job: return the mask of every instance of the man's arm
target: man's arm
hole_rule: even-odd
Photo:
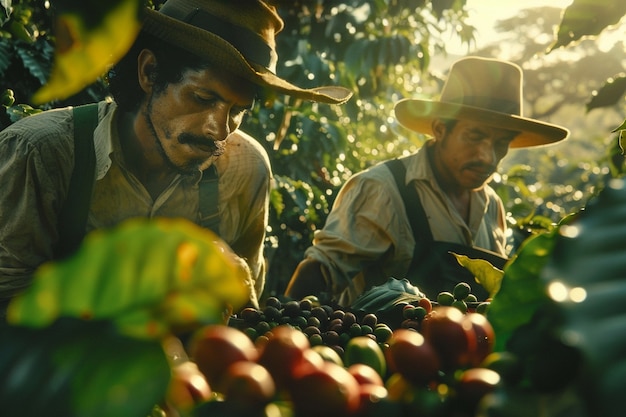
[[[290,280],[285,291],[285,295],[293,299],[301,299],[310,295],[319,296],[329,292],[327,286],[323,271],[324,267],[322,263],[314,259],[306,258],[299,263]]]
[[[333,301],[348,304],[372,283],[363,281],[366,276],[362,274],[364,266],[371,270],[376,265],[377,270],[394,271],[393,265],[383,265],[393,247],[395,256],[402,256],[410,262],[410,257],[398,250],[403,248],[399,241],[404,239],[406,226],[401,216],[396,215],[396,208],[402,202],[398,192],[394,193],[393,178],[386,167],[370,170],[356,175],[346,182],[339,192],[323,229],[316,231],[312,246],[307,249],[304,260],[298,265],[285,291],[285,295],[294,298],[314,295],[321,299],[326,297]],[[356,276],[361,276],[361,280],[355,280]]]

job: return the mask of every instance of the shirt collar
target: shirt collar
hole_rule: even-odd
[[[113,152],[113,134],[117,138],[116,120],[117,108],[116,104],[111,101],[105,101],[100,103],[98,107],[99,119],[100,121],[94,132],[94,141],[96,160],[96,180],[100,180],[105,176],[112,164],[111,155]]]
[[[428,155],[427,148],[433,145],[433,139],[430,139],[419,149],[415,158],[408,158],[407,173],[406,179],[407,183],[414,181],[421,181],[428,182],[433,189],[443,197],[445,195],[435,178],[433,170]],[[480,210],[484,211],[489,203],[489,195],[486,191],[486,188],[490,186],[486,184],[483,188],[473,191],[471,196],[473,206],[480,207]]]
[[[419,149],[415,158],[410,158],[407,167],[407,174],[406,178],[407,182],[420,181],[428,182],[432,188],[443,194],[443,191],[436,180],[428,155],[428,147],[433,146],[433,139],[429,140]]]

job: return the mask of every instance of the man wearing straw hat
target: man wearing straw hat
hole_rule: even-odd
[[[295,298],[311,294],[329,294],[330,298],[342,305],[350,305],[362,292],[391,278],[407,278],[432,300],[442,291],[449,291],[460,281],[469,283],[475,295],[484,299],[489,295],[458,264],[450,252],[486,259],[501,268],[506,260],[505,239],[506,228],[505,211],[501,200],[487,183],[510,148],[530,147],[550,144],[565,139],[569,133],[566,129],[522,116],[522,70],[517,65],[499,60],[468,57],[453,63],[439,101],[412,99],[400,100],[394,108],[397,121],[411,130],[433,136],[419,151],[412,155],[377,165],[352,177],[341,189],[323,229],[316,233],[312,245],[292,276],[285,294]]]
[[[168,0],[159,11],[145,10],[142,30],[131,50],[108,74],[113,101],[102,101],[85,113],[85,107],[57,109],[25,118],[0,132],[0,179],[3,189],[0,199],[0,306],[29,285],[34,270],[45,261],[70,255],[88,230],[111,227],[131,217],[170,217],[185,218],[215,231],[250,267],[251,302],[255,302],[264,285],[263,241],[267,223],[268,193],[272,174],[266,151],[254,139],[238,129],[247,111],[267,94],[287,94],[301,99],[333,104],[344,103],[352,94],[340,87],[299,88],[276,75],[275,36],[284,26],[274,7],[261,0]],[[92,144],[91,149],[83,153],[82,143]],[[93,162],[82,167],[91,156]]]

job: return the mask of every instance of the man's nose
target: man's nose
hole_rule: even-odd
[[[221,141],[225,140],[231,134],[230,115],[230,111],[224,106],[220,106],[208,112],[205,120],[203,132],[204,132],[206,136],[210,137],[214,140]]]
[[[486,142],[480,145],[478,153],[480,161],[486,164],[491,165],[495,165],[497,157],[494,145],[490,143]]]

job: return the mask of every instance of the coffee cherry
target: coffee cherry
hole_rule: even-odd
[[[467,298],[471,291],[471,289],[470,285],[464,282],[459,282],[461,283],[456,284],[454,288],[452,293],[455,299],[458,300],[464,300]]]
[[[453,294],[449,292],[445,291],[438,293],[437,299],[437,303],[440,305],[445,306],[451,306],[455,299]]]

